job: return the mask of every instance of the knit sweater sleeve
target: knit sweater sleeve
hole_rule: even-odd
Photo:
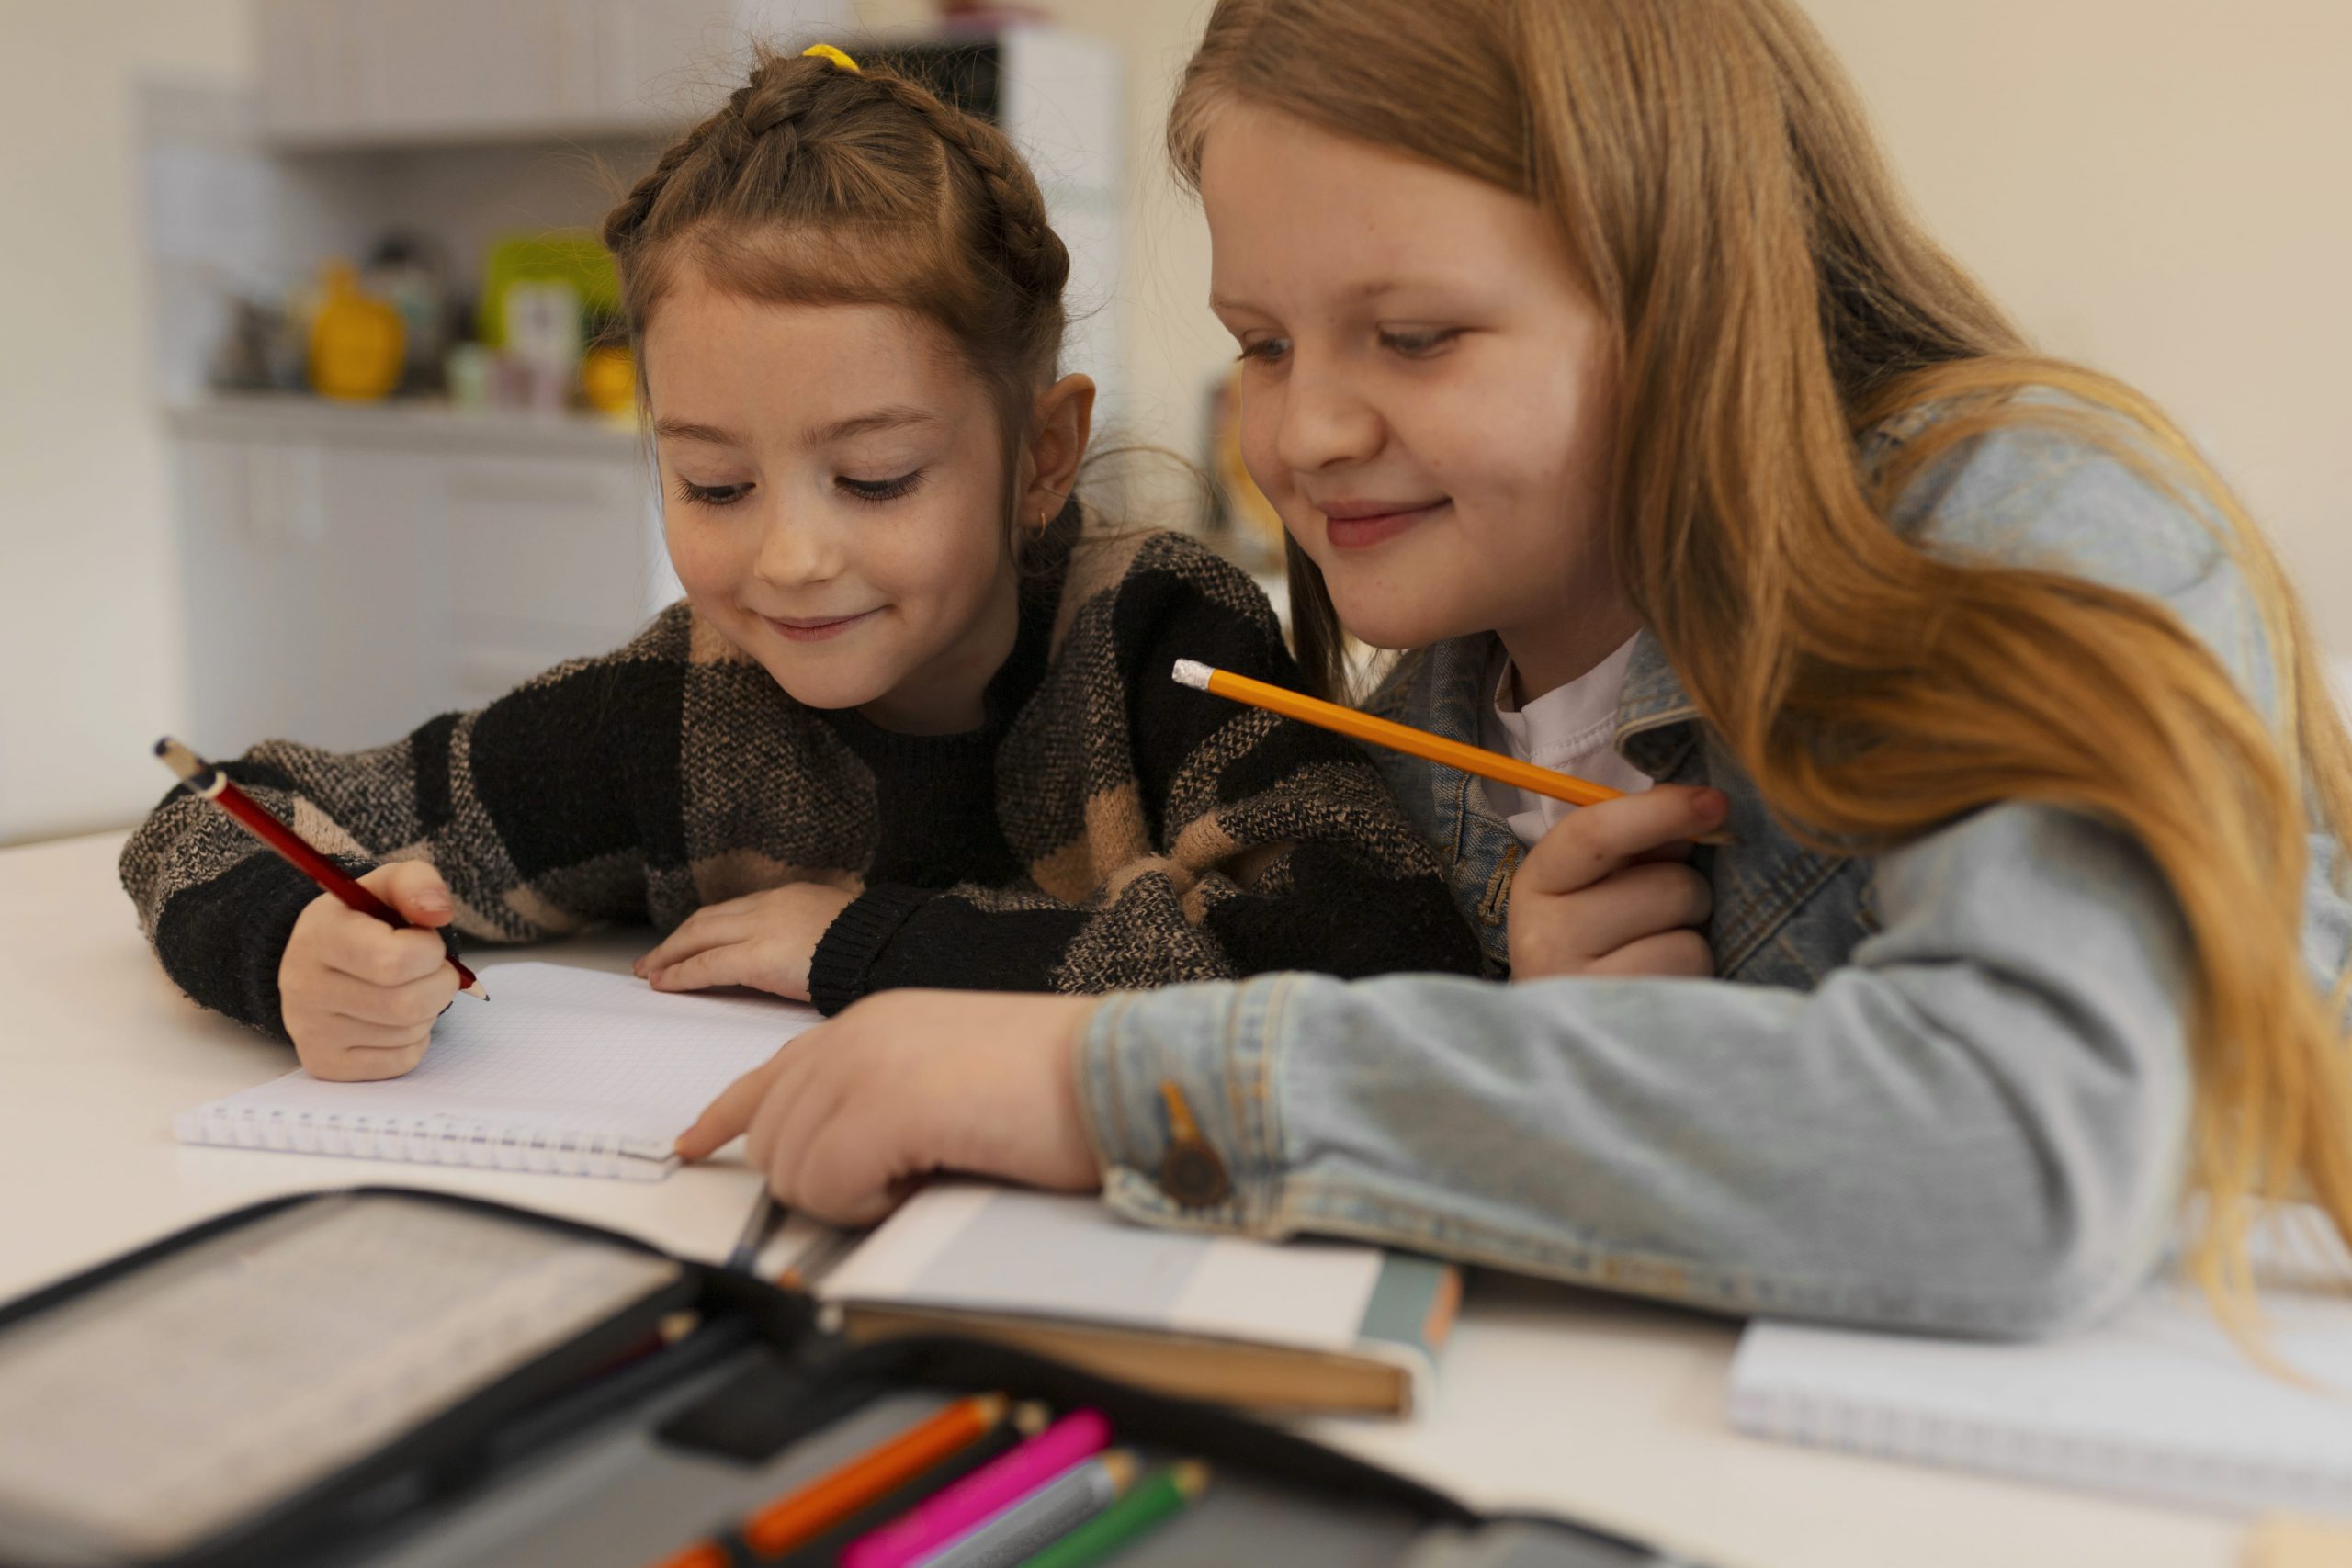
[[[1193,540],[1152,535],[1117,579],[1078,606],[1029,718],[1069,723],[1081,732],[1083,788],[1065,792],[1023,773],[1068,749],[1016,729],[999,779],[1007,825],[1023,821],[1021,797],[1082,799],[1082,820],[1037,824],[1016,848],[1029,863],[1029,883],[1012,889],[871,887],[831,928],[818,952],[811,995],[829,1012],[875,990],[902,986],[1096,992],[1297,968],[1351,977],[1403,970],[1477,973],[1479,955],[1428,847],[1362,751],[1340,737],[1175,684],[1171,666],[1180,657],[1295,688],[1300,679],[1265,597],[1245,575]]]
[[[263,743],[222,768],[236,784],[352,875],[390,862],[419,859],[434,865],[449,886],[458,914],[447,936],[513,942],[544,939],[597,920],[643,919],[648,854],[680,859],[678,738],[688,619],[682,604],[615,654],[560,665],[480,710],[437,716],[398,743],[344,754],[278,739]],[[119,867],[143,929],[168,975],[197,1002],[284,1039],[277,970],[297,918],[320,891],[215,807],[175,789],[129,840]]]

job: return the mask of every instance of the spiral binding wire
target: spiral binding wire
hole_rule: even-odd
[[[175,1122],[175,1134],[184,1142],[243,1148],[541,1173],[613,1178],[659,1174],[668,1156],[668,1150],[645,1147],[618,1134],[566,1132],[519,1122],[500,1123],[480,1119],[385,1117],[215,1105],[183,1113]]]

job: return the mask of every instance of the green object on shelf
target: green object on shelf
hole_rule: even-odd
[[[481,342],[495,349],[506,344],[504,301],[507,288],[514,283],[560,281],[577,289],[584,314],[592,324],[619,313],[619,280],[611,254],[593,232],[580,229],[513,235],[498,241],[489,252],[477,313],[477,326]]]
[[[1206,1467],[1192,1461],[1160,1469],[1110,1508],[1027,1559],[1021,1568],[1084,1568],[1105,1561],[1188,1506],[1204,1490],[1208,1477]]]

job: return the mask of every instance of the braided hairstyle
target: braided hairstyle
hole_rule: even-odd
[[[640,357],[647,323],[684,267],[717,288],[753,299],[793,304],[884,304],[911,310],[941,325],[998,401],[1008,460],[1025,434],[1031,399],[1055,378],[1063,332],[1069,254],[1047,220],[1043,197],[1025,163],[1000,130],[881,65],[846,71],[821,57],[785,56],[763,48],[749,78],[721,107],[688,131],[605,217],[602,238],[617,261],[627,327]]]

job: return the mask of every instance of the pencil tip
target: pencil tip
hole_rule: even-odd
[[[1212,670],[1206,664],[1192,660],[1181,659],[1174,661],[1171,676],[1177,683],[1199,690],[1207,691]]]
[[[478,980],[464,988],[464,993],[484,1001],[490,1000],[489,994],[481,983]]]

